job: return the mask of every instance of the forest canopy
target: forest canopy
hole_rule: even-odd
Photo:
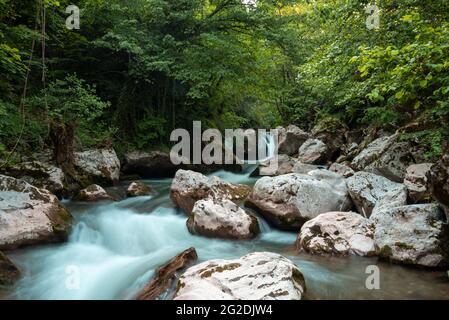
[[[365,10],[374,1],[346,0],[259,0],[253,5],[237,0],[83,0],[74,2],[63,0],[0,0],[0,153],[5,156],[55,146],[61,135],[74,136],[75,148],[112,145],[120,152],[132,149],[166,148],[171,131],[176,128],[191,128],[193,120],[203,121],[203,127],[224,129],[229,128],[270,128],[279,125],[294,124],[308,130],[320,122],[331,128],[337,122],[353,128],[373,126],[393,131],[407,125],[403,139],[417,139],[427,146],[429,158],[440,155],[442,141],[448,138],[449,108],[449,3],[445,0],[379,0],[374,2],[380,10],[378,28],[367,28],[370,13]],[[66,27],[66,7],[73,3],[80,8],[80,28],[71,30]]]

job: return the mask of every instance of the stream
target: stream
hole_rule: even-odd
[[[319,257],[295,252],[294,245],[296,234],[277,231],[271,228],[260,218],[262,234],[254,240],[240,242],[206,238],[191,235],[186,228],[186,215],[174,208],[169,198],[171,179],[159,180],[144,180],[157,191],[158,196],[131,198],[122,201],[89,204],[67,201],[63,202],[73,214],[75,221],[68,243],[23,249],[9,253],[10,257],[23,272],[23,277],[12,290],[0,294],[3,299],[132,299],[142,286],[146,284],[157,268],[182,251],[190,247],[196,247],[200,261],[218,258],[225,259],[237,258],[254,251],[272,251],[286,256],[299,266],[305,277],[307,288],[306,299],[449,299],[449,280],[445,271],[427,271],[380,262],[375,258],[347,257]],[[380,268],[380,290],[368,290],[365,285],[367,277],[366,268],[374,264]],[[250,178],[249,173],[241,174],[218,172],[216,174],[228,182],[254,184],[256,178]],[[74,274],[77,280],[76,285],[70,285]]]

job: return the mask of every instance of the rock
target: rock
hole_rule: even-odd
[[[222,200],[207,199],[196,202],[187,222],[188,230],[193,234],[197,234],[209,237],[243,240],[251,239],[257,236],[260,232],[257,218],[251,215],[231,201],[226,199]]]
[[[283,154],[279,154],[281,155],[276,156],[272,159],[265,161],[261,162],[258,168],[251,176],[274,176],[292,173],[294,166],[298,161],[290,156]]]
[[[178,170],[172,183],[170,193],[170,197],[175,204],[188,214],[191,213],[195,203],[200,200],[209,198],[210,197],[216,199],[228,199],[237,202],[242,202],[246,199],[250,192],[251,188],[246,185],[236,185],[228,183],[216,177],[212,177],[210,178],[198,172],[182,170]]]
[[[377,251],[381,257],[393,262],[429,267],[444,267],[449,265],[449,227],[445,220],[444,215],[436,204],[423,204],[389,208],[384,208],[375,212],[370,219],[375,225],[375,231],[374,238]]]
[[[128,186],[127,191],[127,195],[128,197],[132,197],[147,196],[152,194],[152,190],[149,186],[144,183],[140,181],[134,181]]]
[[[356,169],[374,173],[385,177],[393,181],[402,183],[405,177],[406,171],[410,165],[418,163],[420,153],[411,142],[405,141],[400,141],[399,133],[394,135],[379,138],[374,141],[356,157],[353,159],[352,166]]]
[[[123,168],[123,172],[126,174],[137,174],[141,177],[146,178],[151,178],[155,177],[160,178],[173,178],[178,170],[192,170],[198,172],[205,173],[205,174],[220,170],[226,170],[234,172],[242,172],[243,168],[241,164],[239,164],[234,155],[234,164],[209,164],[211,165],[203,164],[194,165],[192,164],[183,164],[177,165],[173,164],[170,154],[159,151],[146,152],[140,151],[135,151],[126,153]],[[177,155],[171,155],[180,161],[186,163],[187,159],[182,159]]]
[[[180,278],[174,300],[302,300],[306,289],[305,281],[301,271],[289,260],[278,254],[265,252],[255,252],[235,260],[211,260],[189,268]]]
[[[297,160],[294,166],[293,165],[292,173],[307,174],[312,171],[320,169],[326,169],[326,167],[317,165],[305,164],[298,161]]]
[[[0,175],[0,250],[12,250],[27,245],[40,244],[58,242],[66,240],[71,226],[72,218],[69,212],[63,207],[55,196],[45,189],[39,189],[22,180],[19,180],[11,177]]]
[[[446,151],[442,158],[435,164],[431,168],[427,175],[428,183],[428,187],[431,194],[434,199],[439,202],[444,209],[446,213],[447,218],[449,221],[449,153]]]
[[[8,257],[1,252],[0,253],[0,286],[8,286],[14,284],[15,280],[16,282],[20,276],[20,272],[19,270]]]
[[[295,155],[299,152],[298,151],[302,144],[310,138],[310,135],[294,125],[290,125],[286,128],[278,127],[279,140],[278,151],[281,154],[285,154],[290,156]]]
[[[135,300],[157,300],[163,298],[172,298],[170,292],[174,288],[178,278],[178,274],[196,262],[198,258],[195,248],[191,248],[179,254],[157,270],[154,277],[150,281],[136,296]]]
[[[329,159],[329,150],[326,144],[320,140],[316,139],[309,139],[299,148],[298,155],[298,160],[303,163],[308,164],[325,164]]]
[[[80,191],[74,198],[74,200],[79,201],[92,202],[108,200],[112,201],[113,199],[101,186],[97,185],[92,185]]]
[[[60,168],[55,165],[38,161],[28,161],[30,162],[25,162],[8,166],[3,171],[8,176],[23,180],[39,188],[46,189],[58,196],[61,197],[65,194],[67,190],[64,173]]]
[[[329,212],[321,215],[305,223],[302,228],[297,240],[297,248],[312,254],[352,255],[367,256],[373,256],[376,252],[373,239],[374,235],[374,230],[369,220],[356,213],[350,212]]]
[[[428,201],[430,198],[430,194],[427,187],[428,180],[426,175],[431,171],[432,164],[428,163],[422,163],[424,164],[412,165],[406,170],[406,175],[404,180],[404,184],[408,191],[409,197],[413,203],[418,203],[424,201]]]
[[[84,181],[85,179],[84,186],[94,183],[105,185],[114,185],[119,181],[120,175],[120,162],[114,150],[112,149],[94,149],[75,153],[75,164],[79,171],[81,171],[85,176]]]
[[[270,223],[279,228],[287,230],[299,230],[302,225],[307,221],[314,218],[320,214],[333,211],[344,211],[350,208],[351,204],[347,191],[345,180],[340,176],[326,170],[314,170],[307,175],[299,174],[291,174],[275,177],[263,177],[257,181],[253,190],[247,200],[247,204],[263,215]]]
[[[349,191],[349,193],[359,213],[367,217],[370,217],[375,207],[380,207],[384,205],[393,206],[401,206],[407,204],[407,191],[404,185],[390,181],[389,179],[371,173],[363,172],[357,172],[351,177],[347,179],[347,184]]]
[[[347,165],[339,163],[334,163],[329,167],[329,171],[335,172],[336,173],[346,178],[353,176],[355,173],[355,171]]]
[[[312,137],[321,141],[327,146],[328,151],[330,160],[336,159],[340,154],[343,147],[346,141],[346,134],[349,130],[347,126],[338,119],[331,117],[326,117],[320,120],[319,120],[317,124],[312,128],[311,133]]]

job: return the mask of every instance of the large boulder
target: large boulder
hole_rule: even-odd
[[[310,135],[294,125],[290,125],[286,128],[280,127],[277,128],[279,137],[277,138],[279,139],[278,152],[281,154],[285,154],[290,156],[295,155],[299,152],[298,151],[302,144],[310,138]]]
[[[16,281],[17,281],[20,276],[20,272],[19,270],[8,257],[1,252],[0,253],[0,286],[7,286],[11,285]]]
[[[396,183],[386,178],[367,172],[357,172],[354,175],[347,179],[347,186],[351,197],[359,213],[369,218],[375,208],[375,207],[379,208],[385,205],[390,206],[401,206],[407,204],[407,192],[406,187],[402,184]]]
[[[416,265],[427,267],[441,267],[449,265],[449,228],[444,216],[437,204],[423,204],[419,205],[414,205],[388,208],[386,207],[380,210],[376,211],[370,219],[375,225],[375,230],[374,239],[377,251],[381,257],[393,262]]]
[[[262,252],[255,252],[235,260],[211,260],[189,268],[181,277],[178,283],[174,300],[302,300],[306,289],[304,277],[294,263],[282,256],[274,253]]]
[[[30,161],[9,165],[2,170],[5,174],[5,175],[20,179],[25,181],[36,187],[46,189],[60,197],[66,194],[67,189],[64,172],[60,168],[53,164],[39,161]]]
[[[250,193],[251,188],[246,185],[239,185],[228,183],[217,177],[208,177],[198,172],[182,170],[178,170],[172,183],[170,191],[170,197],[175,204],[185,212],[190,215],[196,202],[210,197],[214,199],[228,199],[238,203],[244,201]]]
[[[251,215],[231,201],[226,199],[222,200],[208,199],[196,202],[187,222],[188,230],[193,234],[197,234],[209,237],[225,238],[243,240],[254,238],[258,235],[260,231],[257,218]]]
[[[376,252],[373,239],[374,235],[374,230],[369,220],[356,213],[350,212],[329,212],[321,215],[305,223],[301,229],[297,241],[297,248],[312,254],[323,255],[321,254],[344,255],[352,254],[362,256],[373,256]]]
[[[416,148],[412,142],[408,141],[401,141],[399,133],[394,135],[379,138],[374,141],[356,157],[353,159],[352,166],[356,169],[374,173],[385,177],[396,182],[403,182],[405,177],[407,168],[411,165],[420,162],[422,156],[420,156],[421,152]]]
[[[446,212],[447,218],[449,221],[449,154],[448,149],[441,159],[437,163],[432,166],[430,171],[427,175],[428,181],[428,187],[432,196],[435,200],[439,202]]]
[[[298,160],[303,163],[308,164],[325,164],[329,159],[329,150],[326,144],[320,140],[316,139],[309,139],[299,148],[298,155]]]
[[[431,198],[430,193],[427,186],[428,182],[427,176],[430,172],[432,164],[428,163],[422,163],[424,164],[411,165],[406,171],[406,175],[404,180],[404,184],[407,188],[410,200],[414,203],[418,203],[420,202],[427,201]]]
[[[121,170],[120,162],[114,150],[112,149],[94,149],[81,152],[75,152],[75,164],[78,170],[82,172],[82,177],[80,179],[84,186],[94,183],[104,185],[113,185],[119,182],[120,174],[120,168]]]
[[[63,207],[55,196],[45,189],[39,189],[22,180],[19,180],[11,177],[0,175],[0,250],[12,250],[27,245],[50,243],[62,241],[66,240],[71,227],[72,217],[68,211]]]
[[[287,230],[299,230],[302,225],[307,221],[314,218],[320,214],[333,211],[344,211],[350,208],[351,204],[348,194],[346,184],[344,178],[329,171],[325,170],[315,170],[306,175],[296,173],[275,177],[264,177],[258,180],[255,185],[253,190],[247,200],[247,204],[263,215],[270,223],[279,228]]]
[[[147,185],[141,181],[132,181],[128,187],[126,192],[128,197],[134,197],[147,196],[152,194],[152,190],[150,186]]]
[[[104,201],[112,201],[113,197],[107,193],[105,189],[98,185],[92,185],[80,191],[79,192],[74,198],[74,200],[79,201],[91,202]]]
[[[167,299],[172,298],[173,293],[171,291],[179,277],[178,274],[185,270],[196,262],[198,258],[196,250],[194,248],[190,248],[173,258],[163,266],[157,269],[154,276],[150,281],[136,296],[135,300],[157,300],[162,298]]]

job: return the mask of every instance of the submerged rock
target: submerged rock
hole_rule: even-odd
[[[237,202],[241,202],[245,200],[250,192],[251,188],[246,185],[235,185],[226,182],[217,177],[208,177],[196,172],[183,170],[179,170],[176,174],[171,186],[170,197],[175,204],[188,214],[190,214],[195,204],[199,200],[206,199],[210,197],[216,199],[228,199]]]
[[[305,223],[302,228],[297,240],[297,248],[312,254],[319,254],[347,255],[352,254],[362,256],[373,256],[376,252],[374,244],[374,229],[369,220],[356,213],[350,212],[329,212],[321,215]]]
[[[335,211],[344,211],[350,208],[351,204],[348,194],[346,184],[344,178],[336,174],[326,170],[314,170],[307,175],[299,174],[291,174],[275,177],[266,177],[262,178],[257,181],[253,190],[247,200],[247,204],[255,209],[263,215],[271,224],[282,229],[291,230],[299,230],[302,225],[307,221],[314,218],[320,214]]]
[[[445,267],[449,265],[449,227],[437,204],[423,204],[421,205],[414,205],[391,208],[386,208],[376,211],[370,219],[375,225],[375,230],[374,239],[377,251],[381,257],[393,262],[429,267]]]
[[[295,155],[299,152],[298,151],[302,144],[310,138],[310,135],[294,125],[290,125],[286,128],[280,127],[277,128],[279,136],[279,141],[278,152],[281,154],[285,154],[290,156]]]
[[[74,200],[79,201],[93,202],[100,201],[109,200],[113,200],[113,197],[106,192],[101,186],[97,185],[92,185],[80,191],[74,198]]]
[[[300,162],[307,164],[325,164],[329,159],[329,154],[330,156],[329,150],[326,144],[320,140],[316,139],[308,139],[299,149],[298,154],[298,158]]]
[[[169,299],[174,293],[175,286],[178,279],[178,274],[196,262],[198,258],[196,250],[194,248],[190,248],[173,258],[163,266],[157,269],[154,277],[150,281],[135,297],[136,300],[148,300]]]
[[[432,164],[428,163],[422,163],[424,164],[412,165],[408,168],[407,167],[406,175],[404,180],[404,184],[407,188],[410,200],[414,203],[418,203],[424,201],[428,201],[430,198],[430,193],[427,186],[428,181],[427,176],[431,169]]]
[[[39,189],[22,180],[19,180],[11,177],[0,175],[0,250],[12,250],[27,245],[42,244],[62,241],[66,240],[71,227],[72,217],[68,211],[63,207],[55,196],[45,189]]]
[[[351,197],[360,214],[367,217],[370,217],[375,207],[380,207],[384,205],[392,207],[405,205],[407,202],[407,191],[404,185],[390,181],[389,179],[367,172],[357,172],[351,177],[347,179],[347,184],[349,191]]]
[[[192,212],[187,222],[188,229],[193,234],[203,235],[209,237],[225,238],[243,240],[250,239],[256,237],[260,231],[257,219],[231,201],[226,199],[222,200],[207,199],[196,202]]]
[[[127,191],[127,195],[128,197],[132,197],[147,196],[152,194],[152,190],[151,187],[140,181],[134,181],[128,186]]]
[[[20,276],[20,272],[19,270],[8,257],[1,252],[0,253],[0,286],[8,286],[14,284],[15,280],[16,282]]]
[[[235,260],[211,260],[189,268],[181,277],[178,282],[175,300],[302,300],[306,289],[304,277],[299,269],[293,262],[278,254],[265,252],[255,252]]]
[[[82,172],[84,176],[84,185],[94,183],[112,185],[118,183],[120,176],[120,162],[114,150],[112,149],[94,149],[75,153],[75,165],[77,166],[78,170]]]

